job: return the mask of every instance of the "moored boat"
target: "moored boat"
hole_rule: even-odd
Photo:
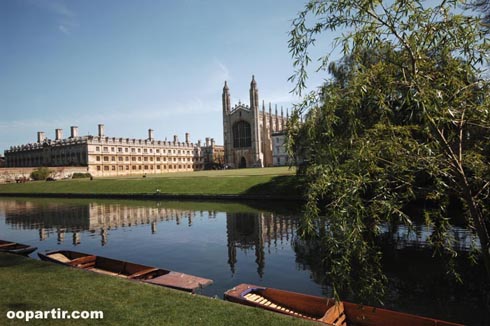
[[[213,283],[212,280],[191,275],[159,268],[137,264],[133,263],[104,257],[66,250],[60,250],[43,253],[38,253],[40,259],[64,265],[70,266],[103,274],[115,276],[122,278],[129,279],[190,292],[195,292],[197,289],[205,287]]]
[[[241,284],[230,290],[224,293],[224,298],[229,301],[246,305],[256,307],[300,318],[306,319],[334,326],[406,326],[463,326],[463,325],[445,321],[409,314],[394,311],[375,307],[351,303],[344,301],[336,302],[332,299],[276,289],[247,284]]]
[[[27,255],[31,253],[37,249],[37,247],[31,246],[28,245],[10,241],[0,240],[0,252],[6,252],[10,253],[23,255]]]

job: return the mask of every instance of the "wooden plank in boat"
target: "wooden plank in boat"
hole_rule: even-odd
[[[341,302],[337,304],[336,304],[329,308],[322,319],[322,321],[328,324],[339,326],[343,324],[338,322],[341,318],[343,314],[344,315],[344,319],[345,321],[344,306],[342,302]]]
[[[64,255],[60,253],[56,253],[48,255],[48,257],[61,262],[65,263],[69,263],[71,260],[67,257]]]
[[[169,272],[168,274],[162,275],[149,280],[143,280],[143,282],[153,284],[165,286],[188,291],[192,291],[206,286],[212,284],[212,280],[195,276],[177,272]]]
[[[151,267],[138,272],[136,272],[128,276],[129,279],[132,279],[137,278],[149,273],[156,271],[158,271],[158,268]]]
[[[88,268],[86,269],[97,273],[99,273],[101,274],[115,276],[123,278],[127,278],[127,276],[123,274],[118,274],[118,273],[105,270],[96,268]]]
[[[90,262],[95,262],[96,258],[96,256],[94,255],[88,255],[90,256],[85,256],[74,259],[68,262],[68,264],[72,266],[76,266],[86,264]]]

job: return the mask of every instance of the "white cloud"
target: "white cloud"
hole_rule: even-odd
[[[79,25],[76,16],[75,12],[69,8],[63,0],[31,0],[35,5],[42,9],[52,13],[56,18],[56,22],[58,26],[58,30],[64,34],[69,35],[72,30]]]
[[[71,34],[70,33],[69,29],[64,25],[59,25],[59,30],[63,33],[67,35]]]

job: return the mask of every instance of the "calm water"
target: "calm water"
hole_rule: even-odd
[[[84,200],[38,199],[0,199],[0,238],[37,246],[39,251],[65,249],[90,253],[183,272],[213,279],[215,284],[203,290],[202,294],[222,298],[223,292],[239,283],[250,283],[317,295],[331,295],[331,290],[318,257],[296,236],[299,208],[282,203],[274,207],[262,207],[255,204],[195,202],[104,201]],[[473,268],[467,270],[476,285],[467,284],[460,286],[444,280],[444,270],[422,251],[431,230],[416,224],[414,232],[402,227],[392,230],[389,236],[394,243],[386,253],[385,270],[390,279],[386,306],[397,310],[477,325],[490,324],[488,308],[488,293],[478,288],[480,273]],[[467,249],[473,239],[465,228],[455,228],[453,232],[459,249]],[[30,257],[37,258],[36,251]]]

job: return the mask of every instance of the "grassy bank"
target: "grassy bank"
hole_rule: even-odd
[[[45,310],[58,309],[73,311],[104,311],[104,320],[31,320],[28,325],[86,325],[90,324],[105,325],[312,325],[312,323],[257,309],[245,307],[215,299],[193,295],[165,288],[137,283],[112,277],[74,269],[18,256],[0,253],[0,282],[1,286],[0,325],[25,325],[26,321],[6,319],[7,311]]]
[[[294,174],[294,170],[283,168],[244,169],[234,170],[191,172],[155,175],[141,176],[103,178],[63,180],[52,182],[39,181],[20,184],[6,184],[0,185],[0,195],[12,193],[23,194],[84,194],[95,195],[99,194],[116,195],[182,195],[211,196],[216,195],[245,196],[268,196],[288,198],[299,198],[301,193],[298,182]]]

